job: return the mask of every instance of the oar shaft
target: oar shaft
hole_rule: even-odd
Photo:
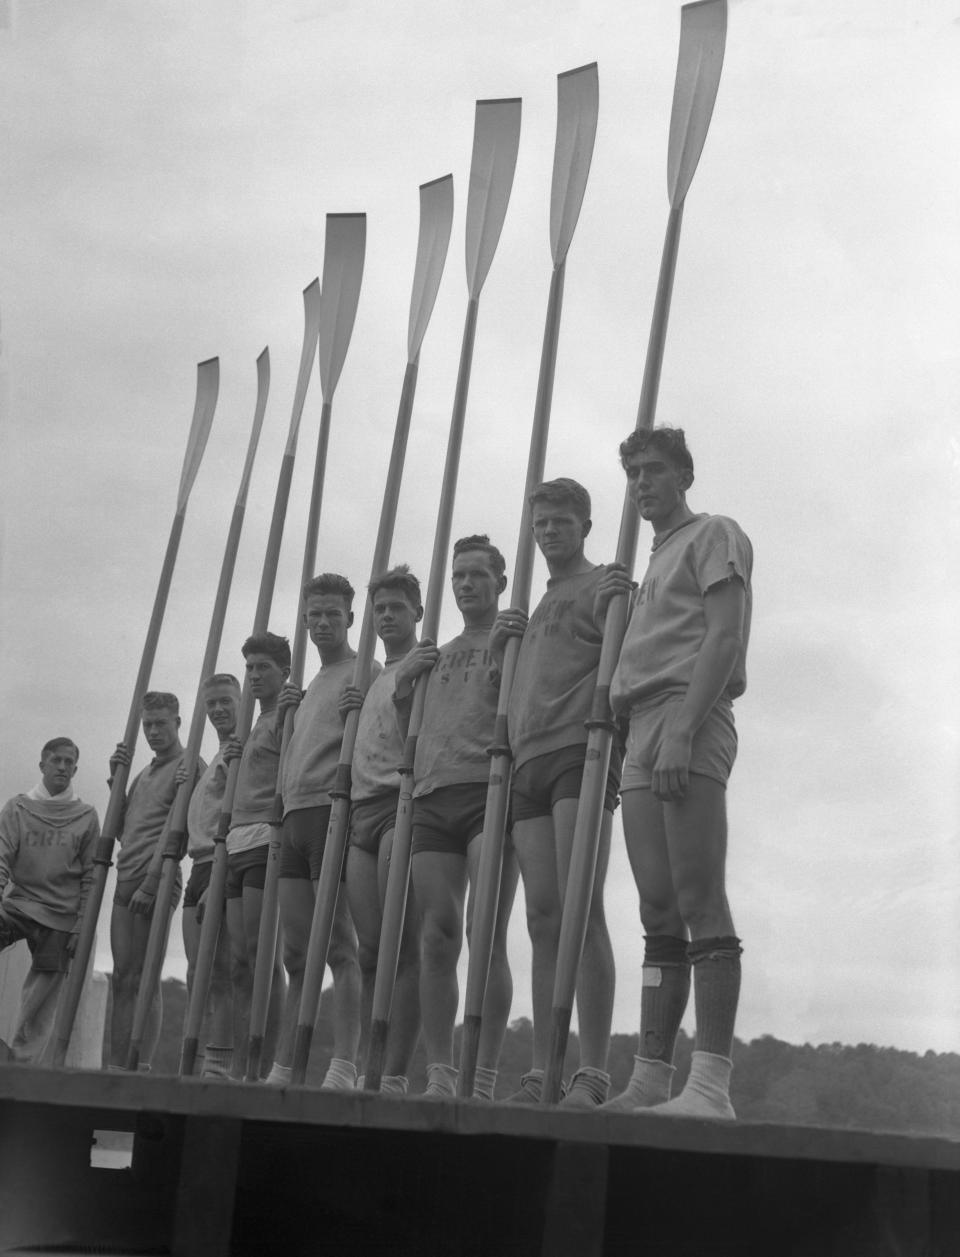
[[[664,354],[670,307],[675,275],[684,202],[670,209],[663,248],[653,311],[636,425],[638,429],[649,428],[653,426]]]
[[[94,946],[108,871],[112,863],[113,848],[122,824],[129,764],[118,764],[112,780],[110,796],[94,858],[94,875],[81,920],[76,950],[58,1007],[52,1038],[51,1060],[56,1067],[64,1064],[91,952]],[[171,528],[134,688],[123,741],[132,756],[140,726],[142,699],[148,687],[183,529],[186,506],[176,512]]]
[[[498,905],[512,761],[507,730],[507,712],[520,649],[520,638],[509,638],[505,646],[493,742],[490,749],[491,767],[477,880],[464,1009],[464,1034],[462,1038],[458,1092],[462,1097],[471,1097],[476,1068],[482,1015],[492,953]],[[532,514],[530,495],[543,478],[550,420],[565,277],[565,258],[555,266],[550,281],[539,374],[510,604],[527,612],[529,606],[535,547],[531,526]]]
[[[190,1077],[194,1070],[206,1005],[206,996],[210,986],[222,922],[227,869],[226,846],[222,840],[215,845],[209,888],[207,894],[196,963],[182,1046],[179,1074]],[[203,999],[196,998],[198,989],[203,991]]]
[[[367,1090],[378,1090],[380,1084],[408,895],[411,857],[413,766],[417,735],[422,723],[426,684],[415,686],[413,706],[401,775],[401,787],[381,923],[371,1018],[371,1031],[365,1072]],[[468,299],[439,506],[424,612],[422,636],[435,641],[438,633],[443,594],[446,583],[451,531],[475,342],[479,302],[477,296]]]

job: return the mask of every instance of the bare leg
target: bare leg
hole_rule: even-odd
[[[347,878],[346,885],[350,914],[355,925],[358,939],[358,954],[361,977],[361,1024],[360,1047],[361,1059],[365,1059],[368,1046],[372,1003],[375,980],[381,918],[377,874],[377,859],[373,854],[350,845],[347,856]]]
[[[421,917],[420,1003],[427,1062],[453,1065],[453,1047],[454,1027],[459,1001],[457,966],[462,943],[464,902],[467,871],[465,858],[453,852],[423,851],[414,855],[412,862],[412,881]]]
[[[532,946],[533,1068],[542,1070],[545,1065],[549,1044],[553,993],[561,916],[553,822],[552,817],[539,817],[517,822],[513,828],[513,841],[523,882],[528,930]]]
[[[513,984],[507,949],[507,933],[518,881],[519,869],[512,845],[508,843],[505,848],[488,978],[484,999],[481,1029],[477,1054],[477,1067],[492,1070],[497,1069],[513,997]],[[468,941],[471,932],[474,891],[480,855],[480,835],[471,842],[468,852],[471,890],[467,908],[467,931]]]
[[[384,1071],[386,1075],[407,1076],[419,1036],[421,1023],[420,1004],[419,916],[414,891],[409,887],[392,1003]],[[381,839],[378,861],[379,904],[382,912],[393,840],[392,828]]]

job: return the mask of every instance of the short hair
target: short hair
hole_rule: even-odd
[[[651,429],[635,429],[621,444],[619,448],[621,464],[625,466],[628,458],[636,453],[641,453],[651,448],[663,454],[681,469],[689,472],[692,484],[694,468],[693,460],[686,443],[684,429],[676,427],[659,426]]]
[[[368,593],[371,600],[384,588],[397,588],[401,591],[413,607],[420,608],[422,604],[420,582],[411,572],[408,564],[399,564],[371,580],[368,586]]]
[[[584,521],[591,519],[591,501],[589,493],[579,482],[567,477],[561,477],[556,479],[539,483],[527,499],[532,509],[538,501],[553,504],[570,503],[578,517]]]
[[[169,709],[174,715],[179,715],[179,700],[173,693],[160,691],[148,691],[144,694],[141,704],[141,712]]]
[[[241,651],[245,659],[254,653],[267,655],[281,668],[289,668],[291,664],[291,652],[288,638],[265,631],[251,636],[242,644]]]
[[[79,749],[73,740],[65,736],[61,737],[56,737],[46,742],[42,748],[41,753],[41,762],[50,754],[62,747],[72,747],[76,754],[77,760],[79,757]]]
[[[203,680],[201,688],[205,690],[219,684],[229,685],[240,693],[241,687],[239,680],[233,674],[225,673],[216,673],[210,675]]]
[[[304,601],[312,595],[335,595],[344,598],[348,608],[352,607],[355,591],[347,578],[339,574],[326,572],[315,576],[302,587],[302,597]]]
[[[479,551],[486,554],[495,576],[499,578],[505,575],[505,559],[500,550],[491,543],[488,534],[478,534],[461,538],[454,543],[453,550],[454,560],[460,553],[468,551]]]

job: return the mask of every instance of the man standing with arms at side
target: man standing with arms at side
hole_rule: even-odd
[[[508,733],[514,764],[512,791],[513,839],[525,892],[528,929],[532,944],[533,1062],[512,1102],[539,1103],[549,1039],[559,935],[588,736],[585,725],[591,710],[603,635],[594,614],[595,594],[605,570],[586,559],[583,546],[592,526],[588,491],[573,479],[561,478],[540,484],[530,496],[533,534],[549,570],[547,591],[529,619],[517,608],[498,614],[491,636],[491,648],[500,655],[509,636],[523,636],[508,708]],[[596,870],[577,989],[580,1060],[563,1104],[591,1109],[605,1100],[610,1080],[606,1071],[615,983],[614,960],[602,904],[613,812],[616,806],[620,763],[619,748],[614,748],[606,790]]]
[[[398,664],[417,644],[416,627],[423,615],[419,582],[406,565],[400,565],[375,578],[368,586],[375,628],[385,648],[385,665],[364,696],[351,686],[344,694],[341,712],[361,707],[352,766],[350,837],[347,858],[347,887],[350,909],[358,934],[362,990],[362,1026],[365,1039],[370,1027],[384,899],[399,796],[399,767],[404,746],[394,699]],[[420,1031],[419,984],[419,939],[417,913],[411,897],[405,914],[381,1088],[386,1093],[406,1093],[407,1075]]]
[[[752,543],[731,518],[692,513],[685,500],[693,479],[693,464],[682,429],[664,427],[632,433],[619,449],[630,492],[641,517],[653,524],[654,540],[648,569],[637,593],[611,688],[613,710],[631,718],[621,791],[627,849],[640,897],[640,912],[646,938],[638,1056],[628,1088],[606,1106],[623,1112],[651,1108],[658,1114],[734,1119],[729,1090],[734,1025],[740,986],[740,947],[725,893],[726,785],[738,748],[731,704],[746,688],[745,660],[751,621]],[[691,968],[695,993],[696,1038],[689,1078],[681,1095],[670,1101],[673,1047],[688,998]],[[623,592],[626,573],[612,569],[597,601],[602,608],[610,594]]]
[[[282,720],[288,707],[295,707],[294,726],[282,767],[278,790],[284,807],[279,873],[279,905],[283,939],[283,957],[289,980],[281,1034],[270,1079],[280,1086],[289,1082],[316,892],[323,860],[344,726],[339,707],[344,691],[353,683],[356,655],[347,638],[354,619],[352,605],[355,591],[345,576],[325,572],[305,584],[302,593],[303,616],[310,638],[318,651],[322,666],[305,692],[287,683],[278,700]],[[360,1032],[360,978],[356,933],[349,912],[345,890],[341,887],[335,910],[328,959],[333,978],[333,1053],[321,1090],[352,1090],[357,1083],[356,1061]],[[380,670],[374,663],[373,676]]]
[[[111,947],[113,955],[111,1037],[111,1062],[114,1069],[126,1069],[134,1010],[149,935],[150,921],[160,880],[165,825],[177,791],[177,774],[185,753],[179,737],[180,720],[178,698],[169,692],[150,691],[143,696],[141,721],[145,738],[155,758],[137,775],[127,794],[116,865],[117,880],[111,917]],[[140,1068],[148,1070],[159,1039],[162,1019],[162,996],[159,974],[143,1032]],[[130,764],[130,750],[120,742],[110,760],[111,775],[120,764]],[[173,901],[178,900],[183,882],[178,867]],[[205,762],[198,760],[198,772],[205,770]]]
[[[261,711],[243,746],[235,736],[222,747],[225,761],[241,758],[227,841],[226,913],[230,944],[235,1046],[245,1057],[267,863],[272,832],[282,735],[277,706],[279,694],[290,671],[291,654],[288,639],[268,631],[249,637],[241,648],[251,692]],[[271,1063],[283,1007],[284,983],[282,967],[275,956],[267,1016],[263,1062]],[[234,1061],[234,1076],[244,1077],[246,1060]]]
[[[421,920],[420,999],[428,1078],[426,1095],[455,1096],[458,1070],[453,1066],[454,1026],[459,1000],[457,965],[462,944],[464,907],[468,883],[472,889],[466,929],[469,941],[472,898],[479,862],[489,775],[488,749],[493,740],[501,675],[488,650],[489,635],[506,582],[504,557],[485,534],[461,538],[453,547],[452,584],[464,631],[441,648],[422,642],[397,668],[395,700],[405,727],[412,702],[412,681],[428,686],[414,765],[412,857],[412,883]],[[506,933],[517,881],[517,864],[510,843],[506,844],[473,1095],[493,1100],[500,1051],[512,1000],[512,981],[506,948]]]
[[[72,780],[78,768],[78,749],[70,739],[61,736],[45,743],[40,756],[41,781],[30,791],[10,799],[0,814],[0,952],[25,937],[31,953],[31,966],[23,985],[19,1012],[11,1050],[14,1059],[38,1064],[53,1025],[59,991],[76,946],[80,919],[92,879],[94,848],[99,835],[99,822],[93,806],[83,803],[73,791]]]
[[[202,919],[212,872],[216,838],[226,785],[227,768],[222,749],[235,732],[241,697],[240,683],[231,674],[217,673],[205,679],[201,692],[207,715],[218,736],[219,748],[191,795],[187,814],[188,854],[193,862],[183,895],[182,931],[187,963],[187,990],[190,997],[199,948]],[[209,1041],[206,1045],[201,1073],[205,1076],[229,1077],[232,1067],[232,996],[229,963],[229,943],[226,923],[223,918],[215,952],[207,1002],[206,1017]],[[178,784],[185,779],[185,765],[178,772]]]

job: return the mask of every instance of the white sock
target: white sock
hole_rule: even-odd
[[[348,1060],[333,1057],[330,1062],[321,1086],[321,1090],[354,1090],[357,1084],[357,1074],[355,1065]]]
[[[473,1097],[481,1099],[493,1101],[498,1073],[497,1069],[477,1066],[475,1070]]]
[[[408,1080],[406,1076],[400,1075],[383,1075],[381,1079],[381,1094],[402,1095],[406,1095],[408,1087]]]
[[[659,1115],[715,1118],[733,1120],[736,1116],[729,1098],[729,1087],[732,1061],[726,1057],[701,1051],[693,1051],[690,1073],[681,1095],[650,1110]]]
[[[201,1074],[211,1076],[224,1076],[230,1074],[233,1062],[233,1048],[207,1044],[204,1053],[204,1060]]]
[[[630,1112],[640,1109],[662,1104],[669,1099],[675,1067],[666,1061],[650,1059],[635,1055],[633,1072],[624,1091],[601,1106],[604,1111]]]
[[[442,1063],[427,1064],[427,1085],[423,1094],[427,1096],[451,1098],[456,1096],[458,1075],[458,1069],[451,1065]]]
[[[292,1067],[287,1067],[274,1063],[268,1075],[264,1081],[268,1085],[282,1087],[288,1086],[291,1080]]]

